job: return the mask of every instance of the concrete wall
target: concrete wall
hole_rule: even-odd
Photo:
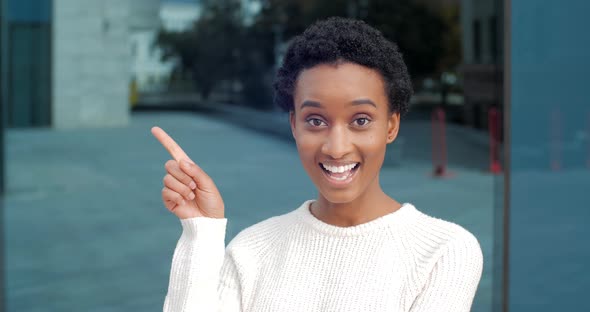
[[[128,124],[129,114],[128,96],[130,79],[130,54],[128,32],[129,0],[54,0],[53,4],[52,93],[52,125],[56,128],[69,128],[115,126],[122,126]]]
[[[157,30],[160,26],[160,21],[158,17],[160,9],[160,0],[126,0],[129,4],[129,15],[128,24],[131,31],[138,30]]]

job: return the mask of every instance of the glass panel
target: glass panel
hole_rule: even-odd
[[[51,9],[50,1],[44,0],[28,1],[7,1],[6,38],[6,56],[8,64],[5,74],[7,78],[6,84],[6,108],[7,127],[37,127],[50,126],[50,59],[51,55],[49,17]]]
[[[590,67],[590,41],[578,36],[577,29],[588,29],[590,22],[584,14],[590,9],[588,1],[570,1],[566,7],[550,1],[512,1],[511,75],[510,140],[511,175],[509,186],[510,227],[509,254],[509,309],[515,311],[590,310],[590,303],[585,297],[590,281],[586,266],[590,261],[590,254],[585,246],[590,233],[587,221],[590,216],[588,208],[590,179],[589,147],[590,115],[587,92],[587,74]]]

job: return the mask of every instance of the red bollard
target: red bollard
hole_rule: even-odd
[[[432,151],[433,167],[433,171],[432,175],[435,177],[447,177],[451,175],[446,171],[447,163],[446,136],[445,131],[445,113],[443,109],[439,107],[433,111],[432,116]]]
[[[561,159],[562,145],[562,116],[559,108],[554,108],[551,114],[550,135],[550,151],[551,169],[554,171],[558,171],[562,169]]]
[[[500,127],[500,123],[499,112],[495,107],[491,107],[488,113],[488,126],[490,142],[490,169],[489,169],[492,174],[498,174],[502,172],[502,167],[499,158]]]

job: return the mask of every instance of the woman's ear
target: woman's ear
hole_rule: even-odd
[[[387,138],[386,139],[387,144],[391,143],[396,139],[399,130],[400,116],[399,112],[395,112],[390,115],[388,122]]]
[[[295,117],[295,113],[292,109],[289,113],[289,118],[292,134],[293,138],[296,139],[295,134],[295,126],[296,122]]]

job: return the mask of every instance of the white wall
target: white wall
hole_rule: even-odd
[[[129,20],[128,24],[132,32],[135,30],[154,30],[160,28],[160,21],[158,18],[160,7],[160,0],[126,0],[129,4],[130,9]]]

